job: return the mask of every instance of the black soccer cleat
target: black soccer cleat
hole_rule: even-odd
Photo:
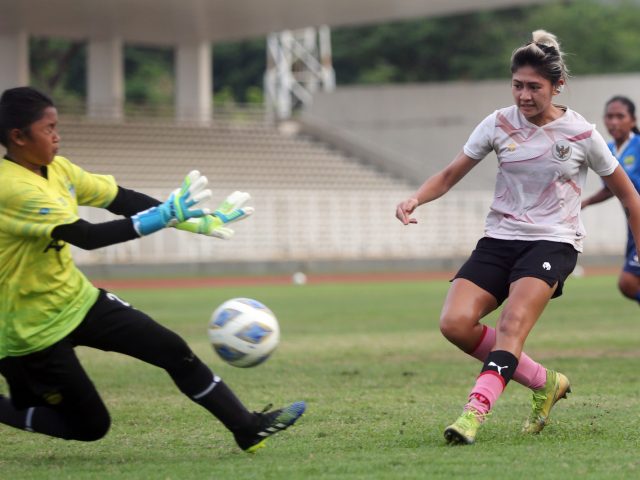
[[[265,446],[265,442],[268,437],[286,429],[294,424],[302,415],[305,411],[307,404],[303,401],[297,401],[283,408],[269,412],[264,411],[256,414],[258,417],[258,425],[250,432],[239,432],[234,435],[236,442],[241,449],[249,453],[253,453],[259,449]]]

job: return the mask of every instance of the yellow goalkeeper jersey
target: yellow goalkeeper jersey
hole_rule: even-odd
[[[74,264],[68,243],[51,239],[52,230],[58,225],[69,224],[78,220],[78,205],[106,207],[113,201],[117,193],[117,186],[114,177],[88,173],[62,156],[56,156],[48,168],[48,178],[44,178],[10,160],[0,159],[0,358],[7,356],[20,356],[44,349],[68,335],[82,320],[97,298],[98,291]]]

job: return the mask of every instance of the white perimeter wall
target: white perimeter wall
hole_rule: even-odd
[[[280,191],[251,191],[256,212],[253,216],[235,225],[236,234],[233,239],[226,241],[169,229],[141,239],[92,251],[86,251],[74,248],[74,258],[81,265],[104,264],[131,264],[236,261],[397,260],[422,259],[446,260],[466,257],[483,233],[484,222],[492,197],[492,191],[455,191],[417,211],[418,225],[404,226],[394,218],[395,206],[412,192],[408,190],[367,192],[278,190]],[[584,220],[590,236],[586,240],[588,254],[621,254],[625,242],[624,219],[619,207],[612,202],[606,207],[594,208]],[[81,217],[93,222],[99,222],[114,218],[107,211],[81,206]],[[169,192],[146,192],[163,199]]]
[[[405,227],[394,218],[395,205],[411,191],[366,192],[278,190],[274,191],[251,191],[256,212],[253,216],[233,226],[236,232],[233,239],[226,241],[169,229],[141,239],[92,251],[74,249],[74,257],[79,264],[168,263],[176,262],[211,261],[318,260],[331,259],[445,258],[465,255],[482,232],[483,218],[491,199],[483,192],[446,198],[433,208],[419,212],[420,226]],[[101,222],[115,217],[105,210],[81,207],[81,217],[92,222]],[[146,191],[153,196],[163,199],[170,192],[158,191]]]

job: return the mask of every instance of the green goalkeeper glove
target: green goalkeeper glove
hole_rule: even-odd
[[[250,194],[245,192],[235,191],[225,199],[225,200],[211,215],[207,215],[199,218],[193,218],[178,224],[175,228],[182,230],[223,239],[229,239],[234,235],[234,231],[225,225],[244,219],[254,213],[254,208],[249,206],[245,208],[244,204],[251,198]]]

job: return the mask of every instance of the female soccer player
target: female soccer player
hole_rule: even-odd
[[[0,142],[7,148],[0,166],[0,371],[9,385],[10,397],[0,396],[0,422],[13,427],[69,440],[92,441],[102,438],[110,428],[110,416],[99,394],[76,356],[74,348],[80,345],[125,354],[166,370],[181,392],[213,414],[230,430],[241,449],[252,452],[261,447],[267,437],[292,425],[304,412],[305,402],[297,402],[281,409],[265,413],[250,413],[225,383],[194,354],[183,339],[113,294],[94,287],[73,263],[68,243],[84,249],[93,249],[138,238],[171,226],[214,236],[229,236],[230,230],[224,225],[252,213],[251,207],[241,208],[249,194],[243,194],[235,204],[228,199],[213,216],[197,205],[210,197],[206,178],[192,171],[181,186],[163,203],[138,192],[119,187],[112,176],[90,174],[58,154],[57,111],[50,99],[33,88],[22,87],[6,90],[0,98]],[[77,205],[100,207],[127,218],[92,225],[77,216]]]
[[[571,391],[567,376],[544,368],[522,352],[525,340],[550,299],[561,295],[564,282],[575,266],[585,232],[580,219],[580,194],[589,167],[601,176],[610,190],[620,199],[628,214],[630,227],[635,239],[640,239],[640,198],[626,174],[609,150],[600,134],[579,114],[564,106],[552,103],[553,97],[563,90],[568,74],[556,36],[544,31],[535,31],[532,41],[515,50],[511,60],[513,106],[499,109],[484,119],[474,130],[463,149],[447,167],[424,182],[415,195],[397,205],[396,216],[405,225],[417,222],[411,215],[418,206],[433,201],[447,192],[492,150],[497,154],[498,168],[494,199],[486,221],[485,234],[453,280],[441,313],[440,328],[445,337],[465,352],[484,362],[461,416],[443,432],[448,443],[470,444],[474,442],[479,428],[511,378],[533,390],[533,408],[524,428],[525,432],[538,433],[544,428],[554,403]],[[506,300],[494,329],[480,323],[481,318],[498,308]]]
[[[636,124],[635,105],[630,99],[624,96],[615,96],[606,103],[604,119],[606,128],[613,139],[608,146],[630,178],[636,189],[640,193],[640,134]],[[628,236],[626,250],[626,259],[618,279],[618,288],[625,297],[640,303],[640,265],[637,248],[630,228],[628,228]],[[599,203],[612,197],[613,193],[604,185],[602,189],[582,201],[582,208]]]

